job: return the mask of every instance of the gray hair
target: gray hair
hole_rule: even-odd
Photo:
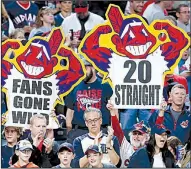
[[[102,118],[102,114],[100,110],[96,108],[90,107],[88,108],[84,111],[84,117],[83,115],[84,120],[86,120],[87,114],[91,112],[97,112],[99,114],[100,118]]]
[[[183,87],[185,86],[181,84],[177,84],[173,86],[171,90],[171,94],[173,92],[175,88],[184,89],[186,91],[185,87]]]

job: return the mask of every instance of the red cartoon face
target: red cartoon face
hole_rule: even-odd
[[[53,57],[52,59],[50,52],[47,50],[49,49],[47,45],[48,43],[41,44],[39,43],[31,43],[31,44],[24,53],[22,53],[19,57],[18,55],[17,61],[25,76],[26,77],[36,79],[34,78],[39,79],[47,75],[49,75],[52,73],[53,69],[53,68],[57,63],[57,59]]]
[[[132,59],[143,59],[147,57],[152,47],[156,44],[156,40],[155,36],[152,35],[143,24],[142,22],[127,23],[125,19],[123,23],[122,26],[122,28],[119,36],[115,35],[114,36],[112,39],[113,42],[116,46],[117,51],[123,54]],[[124,24],[126,25],[123,26],[123,24]]]

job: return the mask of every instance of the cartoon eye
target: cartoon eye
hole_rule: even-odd
[[[31,54],[31,52],[30,48],[25,55],[26,57],[30,52]]]
[[[129,34],[132,39],[136,37],[135,36],[131,30],[130,30]]]
[[[67,65],[67,61],[64,59],[63,58],[60,62],[61,66],[66,66]]]
[[[148,35],[145,30],[146,29],[142,29],[143,34],[146,36],[148,36]]]
[[[37,57],[35,58],[40,59],[42,55],[42,52],[40,52],[37,56]]]

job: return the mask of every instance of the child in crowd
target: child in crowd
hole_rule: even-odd
[[[14,154],[14,147],[17,143],[19,140],[22,133],[22,129],[17,127],[10,126],[5,124],[2,134],[3,136],[6,140],[6,144],[4,145],[3,146],[3,141],[2,139],[1,154],[1,167],[3,168],[7,168],[9,167],[9,163],[13,154]]]
[[[68,143],[62,143],[59,148],[58,153],[58,157],[60,161],[60,164],[54,167],[55,168],[71,168],[71,163],[74,158],[74,150],[72,144]]]
[[[19,141],[16,145],[15,152],[18,157],[18,161],[14,164],[11,166],[9,167],[12,168],[39,168],[38,166],[31,162],[29,162],[29,160],[31,156],[33,149],[32,144],[27,140],[23,140]]]
[[[116,166],[112,164],[107,164],[101,163],[101,162],[103,155],[99,149],[100,148],[96,145],[93,145],[89,146],[85,153],[87,156],[89,164],[91,168],[116,168]]]

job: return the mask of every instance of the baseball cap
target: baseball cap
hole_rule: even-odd
[[[75,12],[78,13],[83,12],[87,12],[88,10],[88,1],[84,0],[76,0],[75,3]]]
[[[65,149],[66,149],[70,151],[70,152],[74,152],[73,145],[69,143],[65,142],[66,143],[62,143],[59,147],[58,152],[64,151],[62,150]]]
[[[22,150],[29,149],[33,150],[32,144],[27,140],[23,140],[19,141],[16,145],[16,148],[14,149],[18,150]]]
[[[89,151],[93,151],[97,153],[101,153],[101,151],[99,151],[99,147],[96,145],[92,145],[88,147],[85,153],[85,155],[89,155],[88,154]]]
[[[166,128],[163,124],[159,124],[161,125],[156,125],[151,128],[151,135],[155,134],[155,133],[159,135],[160,135],[165,132],[168,134],[169,134],[172,132]]]
[[[141,122],[134,124],[130,129],[130,131],[138,131],[142,133],[142,134],[147,133],[148,133],[148,128],[144,125],[144,121],[141,121]]]

